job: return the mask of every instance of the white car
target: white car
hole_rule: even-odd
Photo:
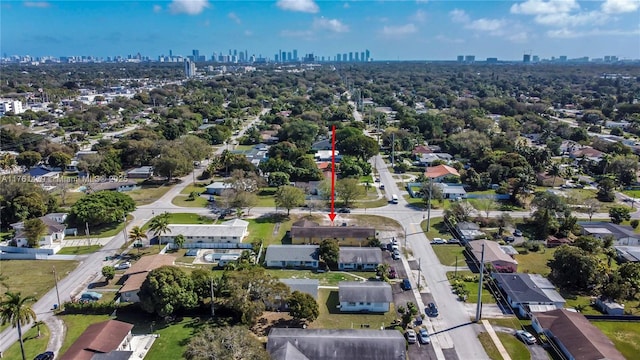
[[[522,341],[527,344],[531,345],[536,343],[536,338],[530,333],[526,331],[522,330],[518,330],[517,332],[516,330],[516,336]]]
[[[433,239],[431,242],[433,244],[446,244],[446,241],[444,239],[440,238],[436,238],[438,237],[434,238]]]
[[[408,329],[406,332],[407,343],[412,344],[416,343],[417,339],[417,336],[415,331],[411,329]]]
[[[127,269],[131,267],[131,263],[127,261],[128,262],[123,262],[115,266],[115,269],[119,270],[123,270]]]

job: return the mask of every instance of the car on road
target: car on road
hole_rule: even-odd
[[[386,189],[385,188],[384,184],[380,184],[379,188],[382,190]]]
[[[419,334],[419,340],[421,344],[429,344],[430,342],[430,338],[428,333],[426,329],[422,328],[419,331],[418,336]]]
[[[351,210],[347,208],[342,208],[337,211],[339,213],[351,213]]]
[[[517,229],[515,229],[513,233],[514,236],[521,236],[523,235],[521,230]]]
[[[425,309],[425,313],[429,316],[436,317],[439,315],[438,309],[434,302],[430,302]]]
[[[38,355],[33,359],[36,360],[53,360],[54,358],[55,357],[53,352],[52,351],[48,351]]]
[[[515,238],[512,236],[505,236],[504,239],[506,242],[511,243],[515,241]]]
[[[129,269],[131,267],[131,263],[127,261],[125,262],[123,262],[115,266],[115,269],[118,270],[122,270]]]
[[[376,178],[375,181],[377,183],[381,182],[380,181],[380,178]]]
[[[526,331],[522,330],[518,330],[517,332],[516,330],[516,337],[517,337],[522,341],[527,344],[531,345],[536,343],[536,338],[530,333]]]
[[[437,238],[433,238],[433,241],[432,239],[431,244],[446,244],[446,241],[444,239],[436,237]]]
[[[404,278],[402,282],[402,288],[405,290],[411,290],[412,287],[410,282],[409,279]]]
[[[417,336],[415,331],[412,329],[408,329],[405,334],[407,339],[407,342],[410,344],[415,344],[417,340]]]

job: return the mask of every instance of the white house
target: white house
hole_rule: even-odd
[[[240,219],[233,219],[220,224],[170,224],[168,227],[169,231],[159,236],[160,243],[173,243],[176,236],[180,235],[184,236],[185,240],[182,248],[207,248],[207,245],[223,243],[241,243],[243,238],[248,234],[248,222]]]
[[[40,247],[59,247],[64,239],[66,226],[65,222],[67,217],[67,213],[51,213],[39,218],[45,225],[47,229],[46,234],[40,239],[39,244]],[[18,247],[28,247],[28,241],[24,229],[24,222],[11,224],[11,227],[16,230],[16,234],[14,238]]]
[[[382,263],[382,250],[378,247],[341,247],[339,253],[338,268],[343,271],[345,270],[374,271],[377,269],[378,265]]]
[[[206,186],[205,189],[204,193],[206,194],[215,195],[220,195],[222,194],[224,190],[231,189],[232,187],[233,186],[229,183],[219,182],[214,182],[211,184]]]
[[[267,247],[265,258],[265,263],[267,267],[278,268],[306,268],[317,269],[319,262],[319,245],[271,245]]]
[[[339,283],[339,300],[341,312],[371,312],[384,313],[390,310],[390,304],[393,300],[391,285],[386,282],[380,281],[354,282],[343,281]]]

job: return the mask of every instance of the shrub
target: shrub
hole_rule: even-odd
[[[68,302],[64,303],[64,312],[67,314],[90,314],[94,315],[103,314],[111,314],[118,308],[118,304],[113,301],[105,302],[93,302],[76,301],[72,302]]]
[[[633,229],[636,229],[640,223],[640,221],[638,219],[634,219],[630,221],[630,224]]]

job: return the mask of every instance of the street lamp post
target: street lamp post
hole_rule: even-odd
[[[123,233],[124,240],[124,244],[126,244],[128,239],[127,222],[126,213],[123,218],[124,226],[124,235]]]
[[[62,311],[62,305],[60,301],[59,291],[58,286],[58,280],[56,270],[54,265],[53,268],[53,273],[55,286],[57,299],[58,305],[58,309],[59,307]]]

